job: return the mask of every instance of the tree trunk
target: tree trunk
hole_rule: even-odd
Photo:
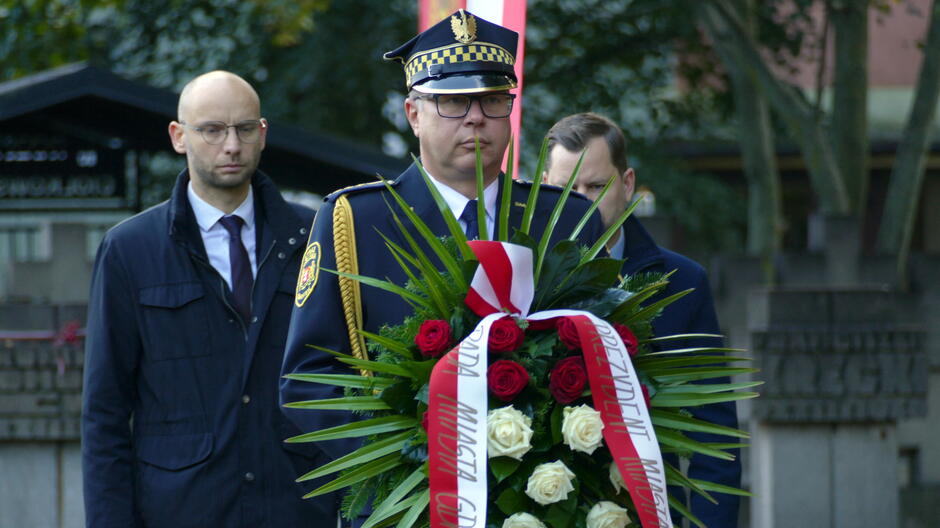
[[[940,95],[940,5],[936,0],[932,6],[924,55],[916,86],[914,99],[906,125],[899,144],[891,176],[877,244],[879,251],[898,254],[899,278],[903,280],[922,188],[931,129]]]
[[[729,65],[727,69],[731,80],[744,172],[748,182],[748,216],[747,249],[749,254],[761,257],[766,282],[773,283],[775,274],[774,261],[781,247],[782,231],[782,207],[780,193],[780,178],[775,156],[774,139],[767,102],[760,88],[743,69],[736,67],[740,62],[736,49],[719,36],[718,31],[708,31],[719,27],[706,24],[706,28],[716,50],[725,64]],[[737,0],[737,7],[741,10],[749,36],[755,37],[756,28],[753,12],[755,0]]]
[[[736,65],[723,60],[727,68],[741,68],[760,87],[770,105],[785,124],[791,137],[799,143],[814,189],[819,199],[821,212],[828,215],[844,215],[849,213],[849,201],[842,175],[829,141],[826,130],[815,111],[796,88],[779,80],[766,64],[758,49],[758,44],[750,37],[733,4],[728,0],[703,0],[699,5],[701,12],[701,19],[715,41],[734,48],[739,61]]]
[[[845,184],[848,202],[848,214],[860,217],[865,210],[869,176],[869,147],[867,114],[868,92],[868,3],[855,0],[831,0],[827,9],[834,32],[834,77],[831,127],[833,150]]]

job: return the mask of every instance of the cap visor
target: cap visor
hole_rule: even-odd
[[[453,74],[440,78],[430,78],[419,84],[415,84],[411,88],[419,92],[433,94],[458,93],[470,93],[509,90],[516,87],[516,82],[506,74],[500,73],[474,73],[470,74]]]

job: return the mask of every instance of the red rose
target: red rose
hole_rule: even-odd
[[[489,350],[500,352],[510,352],[520,347],[524,339],[524,332],[510,315],[495,321],[492,325],[490,330],[488,346]]]
[[[449,349],[452,341],[451,329],[448,323],[442,320],[427,320],[420,326],[418,334],[415,337],[415,343],[423,355],[427,357],[438,357]]]
[[[559,339],[566,345],[568,349],[573,350],[580,349],[580,340],[577,328],[573,320],[566,317],[557,319],[556,327],[558,332]]]
[[[527,326],[528,329],[534,331],[545,330],[552,329],[556,327],[556,318],[551,318],[549,319],[527,320],[528,325]]]
[[[614,323],[613,327],[622,340],[628,352],[631,357],[635,356],[638,350],[638,343],[637,339],[628,326],[618,323]]]
[[[498,360],[489,367],[487,374],[487,381],[489,389],[496,397],[505,402],[510,401],[526,386],[529,380],[529,375],[525,369],[519,364],[510,360]]]
[[[578,356],[574,356],[563,359],[556,363],[549,376],[549,388],[551,393],[559,403],[566,404],[573,402],[580,397],[584,390],[587,383],[587,376],[586,367],[583,358]]]

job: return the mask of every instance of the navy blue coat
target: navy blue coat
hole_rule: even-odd
[[[387,205],[396,203],[381,183],[339,191],[329,196],[317,214],[308,245],[318,242],[321,246],[320,268],[337,270],[333,239],[333,212],[336,199],[342,194],[346,195],[354,212],[355,230],[360,275],[389,279],[402,286],[407,278],[386,247],[379,231],[403,247],[408,247],[406,240],[398,231]],[[312,292],[302,305],[294,308],[284,361],[283,373],[349,373],[350,369],[326,354],[307,347],[311,344],[349,354],[350,347],[336,275],[321,271]],[[416,166],[412,165],[394,183],[396,190],[433,232],[439,235],[449,234],[442,216]],[[399,324],[411,311],[411,307],[400,298],[383,290],[363,285],[361,289],[364,325],[365,330],[377,333],[382,324]],[[341,396],[340,392],[330,386],[283,380],[281,388],[281,402],[288,402]],[[552,244],[567,237],[592,203],[582,196],[572,192],[553,234]],[[292,421],[307,432],[342,423],[349,418],[345,413],[285,409]],[[561,193],[559,187],[545,185],[541,187],[530,233],[538,240]],[[514,181],[512,185],[511,209],[509,218],[510,236],[521,222],[523,208],[529,195],[530,183]],[[590,245],[599,238],[603,230],[599,213],[595,212],[579,237],[583,244]],[[320,443],[337,457],[349,450],[349,444],[342,441]],[[501,202],[502,187],[500,182],[500,196],[497,200],[497,208]],[[407,218],[398,210],[398,215],[407,224]]]
[[[719,334],[720,330],[706,273],[700,265],[686,257],[658,246],[636,218],[631,215],[624,224],[625,244],[623,274],[642,272],[668,273],[675,270],[665,291],[650,302],[694,287],[692,292],[667,306],[659,317],[653,320],[654,334],[658,336],[695,333]],[[712,494],[720,502],[716,506],[692,492],[691,511],[710,528],[733,528],[737,526],[739,497],[727,494]],[[705,480],[729,486],[740,487],[741,473],[740,459],[730,462],[697,454],[691,458],[688,473],[691,478]],[[691,409],[694,416],[724,426],[737,428],[738,423],[734,401]],[[664,348],[722,347],[722,340],[717,338],[699,338],[669,342]],[[734,442],[738,439],[721,436],[690,433],[691,438],[705,442]],[[728,378],[708,381],[712,383],[729,383]],[[674,455],[665,457],[674,464],[678,463]]]
[[[243,322],[228,300],[225,280],[209,263],[186,191],[189,175],[184,171],[179,177],[170,199],[117,225],[108,232],[98,251],[92,279],[85,361],[82,427],[82,450],[85,510],[88,527],[278,527],[318,526],[337,515],[335,497],[302,501],[303,489],[293,481],[301,470],[324,463],[322,453],[309,445],[302,451],[281,441],[299,432],[277,409],[278,379],[303,243],[314,211],[286,203],[272,182],[260,172],[253,176],[258,242],[258,270],[253,292],[253,317]]]

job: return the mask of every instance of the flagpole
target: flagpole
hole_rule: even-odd
[[[521,125],[523,102],[523,80],[526,18],[527,0],[418,0],[418,10],[419,32],[427,29],[458,9],[465,9],[484,19],[517,32],[519,37],[514,68],[517,80],[517,87],[511,91],[517,95],[510,118],[512,134],[515,139],[515,153],[513,175],[518,178],[518,171],[521,134]],[[505,156],[502,169],[506,169],[507,160]]]

